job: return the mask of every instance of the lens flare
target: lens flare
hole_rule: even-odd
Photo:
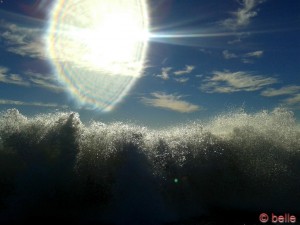
[[[59,0],[54,4],[50,18],[49,28],[46,36],[47,46],[47,50],[58,77],[61,82],[65,84],[71,95],[75,97],[80,104],[99,109],[101,111],[109,111],[113,109],[115,105],[123,99],[135,82],[141,75],[143,71],[148,39],[148,17],[146,0]]]

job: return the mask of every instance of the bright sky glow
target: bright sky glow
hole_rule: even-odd
[[[131,0],[86,0],[82,1],[70,0],[64,1],[60,0],[53,6],[47,38],[47,48],[58,76],[59,80],[63,82],[70,91],[72,95],[78,99],[79,103],[97,108],[102,111],[111,111],[115,105],[122,100],[143,71],[148,38],[148,23],[147,6],[145,1]]]

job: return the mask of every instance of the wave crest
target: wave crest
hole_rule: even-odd
[[[196,122],[163,130],[153,130],[135,125],[118,122],[109,124],[94,122],[88,125],[82,124],[77,113],[66,113],[46,114],[28,118],[13,109],[1,113],[0,124],[0,220],[15,218],[19,220],[34,218],[36,214],[47,217],[53,216],[70,220],[76,219],[109,222],[117,224],[154,224],[200,217],[211,214],[215,211],[242,210],[249,212],[280,210],[295,212],[300,210],[297,200],[300,196],[300,148],[300,133],[292,112],[279,108],[271,112],[263,111],[253,114],[248,114],[242,110],[218,116],[207,123]]]

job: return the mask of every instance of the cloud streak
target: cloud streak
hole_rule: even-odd
[[[200,86],[200,90],[201,90],[207,93],[230,93],[244,91],[254,91],[262,89],[264,87],[278,82],[277,79],[271,77],[267,77],[259,75],[253,75],[250,73],[242,71],[235,72],[223,71],[215,71],[212,76],[208,77],[204,79],[204,83]]]
[[[190,103],[186,101],[182,100],[182,96],[178,95],[171,94],[167,94],[163,92],[153,92],[155,93],[151,93],[152,97],[152,98],[143,97],[141,100],[144,104],[149,106],[161,108],[170,110],[182,113],[191,113],[200,110],[200,106]]]
[[[265,91],[261,92],[261,95],[267,97],[284,96],[288,95],[289,97],[283,100],[283,104],[290,106],[296,107],[300,107],[300,86],[295,85],[291,85],[289,86],[285,86],[278,89],[270,88],[266,89]]]
[[[229,52],[228,50],[224,50],[222,53],[224,58],[226,59],[239,58],[237,57],[239,56],[234,53]]]
[[[172,67],[163,67],[161,68],[161,72],[160,74],[156,74],[155,76],[160,78],[164,80],[169,80],[171,75],[179,76],[189,74],[195,69],[195,66],[191,65],[186,65],[184,69],[175,71],[172,73],[171,74]],[[177,79],[175,78],[176,81],[182,83],[183,83],[189,80],[187,79]]]
[[[185,83],[190,79],[188,78],[175,78],[175,81],[179,83]]]
[[[47,89],[54,92],[62,92],[66,89],[63,86],[59,85],[58,81],[52,76],[38,73],[30,72],[32,71],[27,71],[25,74],[29,77],[29,81],[30,79],[32,85],[38,87],[42,88]]]
[[[300,107],[300,93],[299,93],[297,94],[296,94],[291,97],[284,100],[285,103],[289,105],[299,105]]]
[[[256,51],[247,53],[243,56],[245,57],[254,57],[258,58],[262,56],[263,55],[263,51],[259,50],[261,51]]]
[[[48,103],[32,102],[27,102],[12,100],[4,99],[0,99],[0,105],[10,105],[27,106],[32,106],[43,107],[60,108],[67,108],[69,107],[65,105],[61,105],[54,103]]]
[[[186,65],[184,69],[183,70],[179,70],[174,72],[175,75],[182,75],[191,73],[195,68],[195,66],[190,65]]]
[[[224,50],[222,53],[224,58],[226,59],[230,59],[239,58],[244,63],[253,63],[252,59],[255,58],[259,58],[263,56],[264,51],[261,50],[250,52],[243,54],[238,54],[231,52],[228,50]]]
[[[57,79],[54,78],[54,76],[44,74],[36,73],[30,71],[24,72],[27,77],[27,79],[25,79],[18,74],[16,74],[10,73],[8,68],[1,66],[0,67],[0,83],[10,84],[27,87],[37,87],[50,90],[50,91],[55,92],[62,92],[66,89],[63,86],[58,83]]]
[[[43,30],[38,28],[21,27],[15,24],[9,23],[2,21],[0,24],[0,29],[6,30],[4,32],[0,32],[0,38],[4,40],[5,47],[7,51],[21,56],[25,56],[33,58],[45,59],[47,57],[45,50],[45,44],[43,40]]]
[[[286,86],[279,89],[269,88],[265,90],[261,93],[262,96],[271,97],[275,96],[290,95],[295,94],[300,91],[300,86],[293,85],[291,86]]]
[[[156,75],[156,77],[158,77],[164,80],[168,80],[169,78],[169,72],[170,72],[172,68],[170,67],[164,67],[162,68],[161,69],[161,73]]]
[[[241,7],[236,10],[238,11],[232,12],[232,17],[222,21],[223,26],[225,26],[227,28],[234,30],[245,27],[246,26],[250,24],[251,19],[257,16],[258,12],[257,6],[265,1],[263,0],[242,0],[240,3]]]
[[[9,73],[9,69],[5,67],[1,67],[0,65],[0,81],[1,83],[12,84],[21,86],[25,86],[29,87],[30,85],[30,83],[29,82],[24,80],[20,75],[16,74],[11,74]]]

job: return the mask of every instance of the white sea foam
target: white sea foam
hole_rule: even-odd
[[[200,217],[211,213],[215,210],[244,210],[252,212],[263,210],[300,211],[298,200],[300,196],[300,132],[291,111],[279,108],[269,112],[265,110],[251,115],[241,110],[219,116],[206,123],[197,122],[162,130],[154,130],[139,126],[120,122],[108,124],[93,122],[88,125],[82,124],[77,113],[61,113],[41,115],[29,118],[24,116],[14,109],[2,113],[0,120],[0,221],[16,217],[20,220],[33,218],[37,213],[41,216],[71,219],[78,218],[84,221],[96,221],[118,224],[157,224]]]

